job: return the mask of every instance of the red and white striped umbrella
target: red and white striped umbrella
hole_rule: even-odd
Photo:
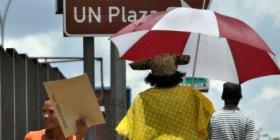
[[[237,83],[242,83],[246,81],[257,77],[276,74],[280,74],[280,70],[276,63],[274,54],[269,48],[262,38],[251,28],[243,22],[237,19],[216,13],[212,11],[187,8],[177,8],[170,11],[155,13],[140,19],[122,29],[111,38],[112,42],[117,46],[121,58],[125,60],[137,61],[157,55],[165,53],[178,54],[187,54],[191,56],[191,60],[189,64],[184,66],[179,66],[180,71],[186,72],[187,76],[191,76],[202,77],[219,80]]]

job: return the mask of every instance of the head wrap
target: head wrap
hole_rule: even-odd
[[[153,75],[160,76],[169,76],[175,74],[177,70],[177,65],[181,65],[188,64],[190,59],[190,57],[189,55],[185,55],[167,54],[161,54],[148,59],[143,60],[131,63],[130,66],[132,69],[137,70],[146,70],[151,69]]]

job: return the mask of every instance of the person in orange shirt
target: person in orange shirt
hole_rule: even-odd
[[[45,129],[40,130],[36,131],[31,131],[28,133],[26,135],[24,139],[25,140],[83,140],[87,130],[87,126],[85,120],[82,118],[77,121],[77,128],[78,132],[75,135],[65,138],[59,124],[54,112],[54,108],[50,100],[48,100],[44,102],[42,115],[43,123]]]

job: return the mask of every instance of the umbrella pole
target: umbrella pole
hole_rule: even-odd
[[[198,34],[198,37],[196,45],[195,57],[193,69],[192,77],[192,81],[191,85],[194,86],[195,78],[194,80],[196,68],[197,57],[199,48],[199,43],[201,34]],[[202,10],[203,9],[207,9],[205,7],[206,1],[207,0],[203,0]]]
[[[203,0],[203,2],[202,9],[206,9],[205,4],[206,6],[206,0]]]
[[[197,59],[199,47],[200,40],[201,34],[198,34],[198,38],[196,43],[195,54],[194,64],[193,68],[192,77],[192,84],[190,85],[194,86],[194,80],[196,68]]]

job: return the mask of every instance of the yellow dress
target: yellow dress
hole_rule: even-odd
[[[206,140],[208,137],[208,124],[214,110],[213,106],[209,99],[203,95],[197,90],[195,88],[184,86],[179,85],[171,88],[151,88],[137,95],[133,104],[128,111],[126,115],[117,126],[116,131],[121,135],[131,140]]]

